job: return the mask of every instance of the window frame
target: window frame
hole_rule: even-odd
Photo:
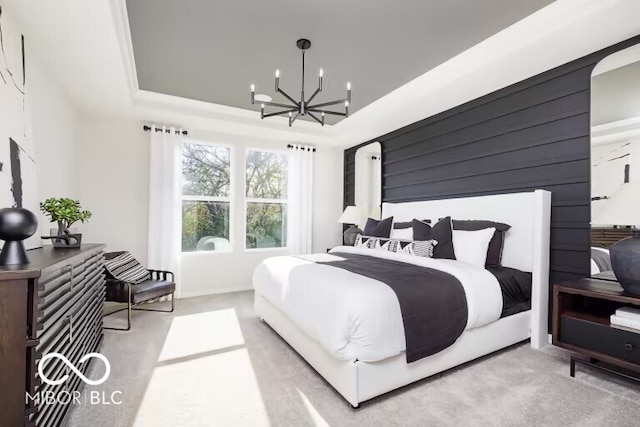
[[[243,149],[243,171],[242,175],[243,189],[243,199],[242,208],[243,214],[242,225],[242,250],[246,253],[275,252],[285,252],[289,250],[290,241],[287,234],[287,246],[265,248],[246,248],[247,232],[247,208],[249,203],[261,203],[286,204],[287,218],[289,215],[289,194],[288,190],[291,155],[290,151],[286,149],[280,149],[248,146]],[[248,152],[255,151],[284,155],[287,162],[287,195],[286,199],[274,199],[247,197],[246,192],[247,181],[246,180],[246,171]]]
[[[182,194],[183,179],[182,170],[182,149],[180,152],[180,175],[179,196],[180,210],[182,213],[182,206],[184,201],[221,202],[229,203],[229,249],[208,251],[183,251],[181,243],[180,252],[181,256],[220,255],[233,253],[235,248],[234,241],[234,220],[235,208],[233,198],[235,187],[234,170],[235,152],[233,144],[218,142],[214,142],[187,138],[182,141],[180,145],[181,149],[183,145],[197,145],[227,148],[229,151],[229,175],[230,179],[229,186],[229,196],[209,196],[187,195]],[[180,235],[182,239],[182,215],[180,218]]]

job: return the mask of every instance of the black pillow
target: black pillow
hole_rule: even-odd
[[[404,229],[411,228],[413,225],[413,221],[410,221],[406,222],[394,222],[393,225],[393,229]],[[432,223],[431,222],[431,220],[426,219],[421,221],[428,224]]]
[[[434,247],[433,258],[456,259],[453,245],[452,236],[451,219],[449,216],[438,221],[435,225],[431,226],[425,222],[418,220],[413,220],[413,226],[414,240],[418,240],[422,241],[427,240],[435,240],[439,243]]]
[[[393,222],[393,217],[390,217],[380,221],[368,217],[363,233],[365,236],[390,238],[391,229]]]
[[[410,222],[394,222],[393,225],[393,229],[406,229],[412,227],[412,221],[408,221]]]
[[[501,266],[501,260],[504,241],[504,233],[512,227],[508,224],[483,220],[452,220],[454,230],[475,231],[493,227],[496,231],[489,243],[487,252],[486,265],[488,267],[494,267]]]

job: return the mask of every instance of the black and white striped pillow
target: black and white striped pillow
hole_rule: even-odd
[[[119,280],[135,284],[138,284],[150,279],[150,272],[142,266],[129,252],[125,252],[112,259],[104,261],[104,265],[107,271],[114,277]]]
[[[412,255],[432,258],[433,256],[434,249],[438,242],[435,240],[428,240],[426,241],[413,241],[410,250]]]

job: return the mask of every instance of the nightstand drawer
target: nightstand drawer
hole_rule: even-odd
[[[614,328],[604,324],[591,321],[563,315],[561,318],[561,340],[562,342],[631,362],[636,363],[640,363],[640,333],[631,332],[620,329]]]

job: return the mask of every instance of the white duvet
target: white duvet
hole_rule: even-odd
[[[378,361],[391,357],[405,351],[405,336],[399,303],[393,290],[384,283],[342,269],[316,263],[292,256],[280,256],[264,260],[255,270],[253,280],[255,290],[286,315],[302,330],[318,342],[335,357],[342,360]],[[455,276],[463,286],[466,296],[469,314],[466,329],[476,328],[498,320],[501,314],[503,301],[500,287],[496,278],[488,271],[483,268],[459,261],[427,258],[370,249],[343,246],[335,248],[329,253],[314,255],[318,260],[327,261],[339,259],[339,251],[395,260],[440,270]]]

